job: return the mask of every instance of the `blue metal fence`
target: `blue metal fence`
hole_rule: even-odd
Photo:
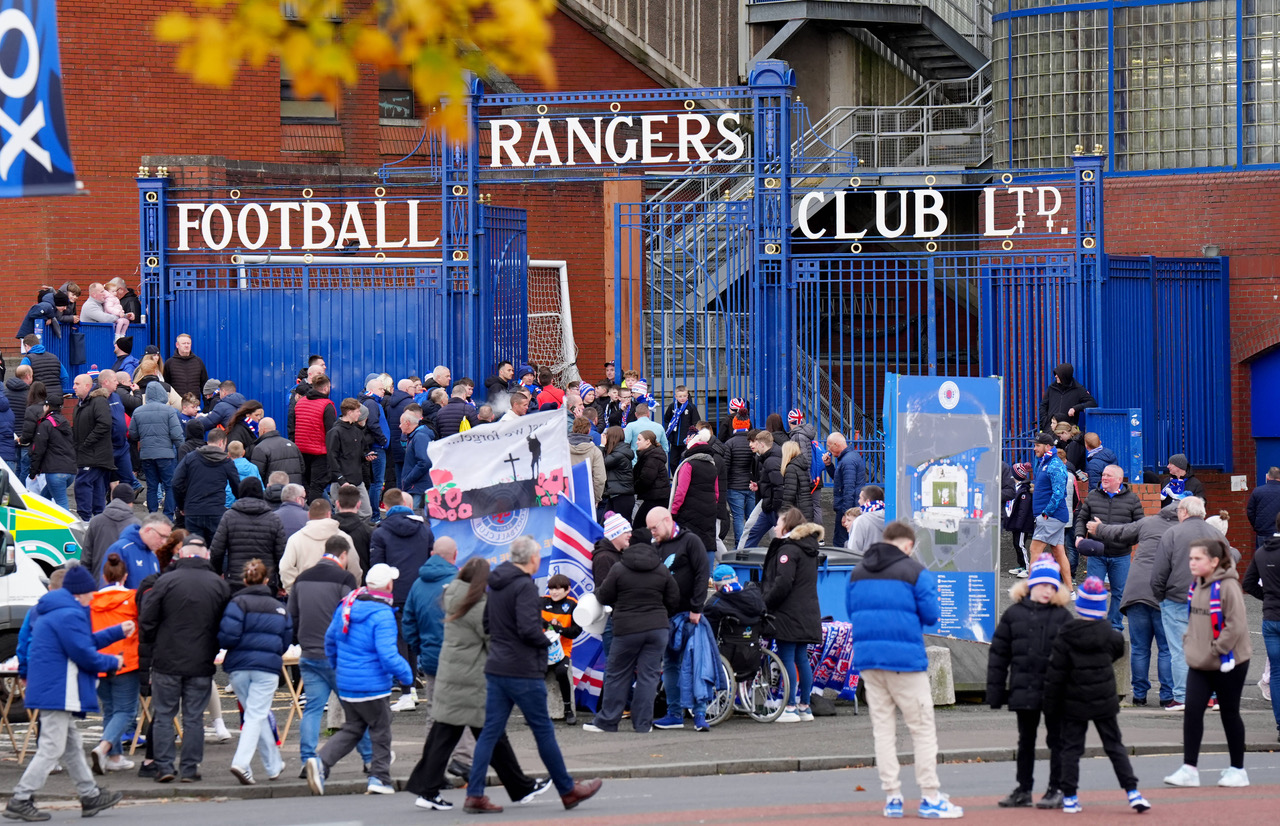
[[[72,378],[77,374],[93,368],[104,369],[112,366],[115,362],[114,343],[115,339],[114,324],[86,322],[62,328],[62,335],[58,338],[46,332],[42,341],[47,350],[56,355],[65,366]],[[145,324],[131,323],[126,334],[134,338],[134,355],[140,358],[148,340],[148,330]],[[85,361],[73,362],[70,358],[71,335],[81,333],[85,340]],[[69,385],[66,390],[70,392]]]
[[[1108,256],[1105,261],[1097,311],[1100,317],[1101,359],[1090,389],[1104,406],[1141,408],[1144,427],[1144,462],[1147,467],[1162,468],[1170,455],[1183,452],[1194,466],[1231,470],[1229,271],[1227,258],[1172,258]]]

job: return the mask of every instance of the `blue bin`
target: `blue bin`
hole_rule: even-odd
[[[849,620],[846,608],[846,590],[850,573],[861,559],[861,555],[845,549],[832,546],[824,546],[819,549],[820,557],[817,587],[822,616],[845,622]],[[760,582],[763,564],[767,549],[761,547],[728,552],[721,560],[721,564],[726,564],[734,569],[741,583]]]

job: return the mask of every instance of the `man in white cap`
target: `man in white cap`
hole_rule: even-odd
[[[391,745],[392,740],[390,696],[392,679],[396,678],[404,685],[412,685],[413,675],[408,663],[397,651],[397,624],[393,610],[393,584],[400,574],[395,567],[381,563],[373,565],[365,577],[366,585],[343,598],[325,635],[325,655],[336,674],[336,689],[347,721],[305,765],[308,784],[313,794],[322,795],[329,769],[355,748],[367,730],[373,747],[366,794],[393,794],[395,790],[390,777]]]

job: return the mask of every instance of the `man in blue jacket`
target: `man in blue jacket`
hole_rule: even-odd
[[[846,511],[859,505],[859,493],[868,480],[865,462],[857,450],[850,449],[843,434],[836,432],[828,436],[826,442],[828,452],[823,456],[824,468],[831,475],[833,482],[833,508],[835,521],[834,545],[845,548],[849,533],[841,521]]]
[[[126,527],[118,540],[107,548],[96,561],[96,569],[92,572],[97,582],[102,583],[102,568],[110,553],[117,553],[126,566],[127,576],[123,584],[125,588],[136,590],[147,576],[160,573],[159,563],[155,553],[169,539],[172,529],[172,522],[161,513],[150,513],[140,523]]]
[[[1037,559],[1041,553],[1050,552],[1054,554],[1066,583],[1070,584],[1075,571],[1068,560],[1065,548],[1065,528],[1070,519],[1070,513],[1066,503],[1066,497],[1069,474],[1066,467],[1058,456],[1052,434],[1041,432],[1036,437],[1034,447],[1036,459],[1034,466],[1032,511],[1035,516],[1035,524],[1030,551],[1030,559]]]
[[[916,533],[906,521],[893,521],[884,528],[884,541],[873,544],[850,576],[846,601],[853,632],[854,664],[864,682],[872,723],[878,771],[887,799],[883,814],[887,817],[903,817],[903,803],[897,755],[895,709],[900,710],[912,737],[916,779],[923,796],[918,810],[920,817],[946,819],[962,817],[964,811],[942,795],[936,767],[937,741],[923,632],[941,617],[935,576],[913,557]]]
[[[393,584],[400,574],[394,567],[376,563],[365,576],[366,586],[350,593],[339,603],[325,636],[326,658],[336,673],[336,688],[345,716],[345,723],[305,765],[308,784],[313,794],[322,795],[330,768],[357,746],[367,731],[373,748],[367,790],[368,794],[393,794],[395,790],[390,777],[392,729],[389,698],[392,678],[411,686],[413,675],[408,662],[396,652],[397,625],[391,605]]]
[[[1083,439],[1086,450],[1086,469],[1088,481],[1088,489],[1091,491],[1100,488],[1103,470],[1109,465],[1118,463],[1118,459],[1112,451],[1101,444],[1100,436],[1093,432],[1086,432]]]
[[[428,448],[433,438],[433,432],[430,427],[424,420],[421,409],[411,405],[400,417],[400,430],[406,441],[400,487],[403,491],[412,495],[415,509],[423,507],[423,496],[432,485],[429,474],[431,467],[431,461],[428,455]]]
[[[61,588],[43,595],[34,609],[38,616],[32,635],[25,702],[27,708],[40,710],[41,734],[37,751],[15,788],[3,814],[9,819],[29,821],[48,821],[52,815],[37,808],[32,796],[43,787],[49,774],[60,762],[75,783],[84,818],[118,804],[123,794],[102,789],[96,785],[83,752],[81,735],[72,718],[98,711],[96,689],[98,672],[113,673],[123,665],[123,657],[101,654],[98,650],[133,634],[137,628],[132,620],[93,634],[88,607],[96,587],[92,575],[80,565],[68,569]]]

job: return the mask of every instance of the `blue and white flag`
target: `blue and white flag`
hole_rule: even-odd
[[[0,0],[0,197],[70,194],[76,192],[76,179],[70,150],[63,104],[55,2],[51,0]]]
[[[567,576],[572,582],[570,594],[575,600],[594,590],[592,563],[594,544],[605,534],[594,518],[594,492],[591,480],[589,463],[583,462],[572,467],[569,495],[562,495],[557,503],[555,526],[548,575],[559,573]],[[593,710],[597,709],[604,678],[605,664],[601,638],[585,632],[574,641],[571,657],[576,703]]]

